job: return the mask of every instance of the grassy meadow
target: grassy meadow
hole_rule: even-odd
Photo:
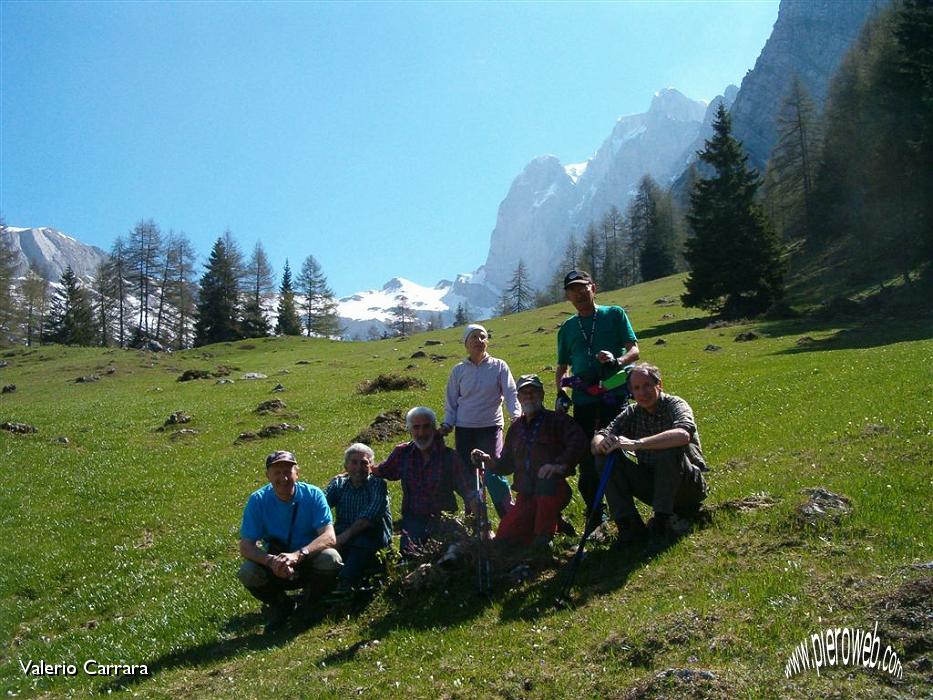
[[[263,457],[275,448],[295,451],[305,480],[322,486],[341,468],[342,450],[379,412],[423,403],[441,411],[447,374],[464,353],[458,328],[365,344],[277,337],[231,343],[166,355],[110,349],[47,347],[1,351],[0,385],[15,384],[17,391],[0,396],[0,420],[32,424],[33,435],[0,431],[0,692],[11,697],[69,697],[107,693],[159,697],[622,698],[920,697],[933,691],[933,547],[933,439],[933,333],[927,309],[911,319],[877,318],[856,321],[779,320],[712,328],[705,314],[679,306],[682,277],[676,276],[597,297],[626,307],[638,335],[643,358],[661,366],[667,390],[691,402],[709,463],[711,521],[664,550],[645,546],[622,554],[596,543],[581,567],[571,609],[553,608],[554,570],[511,588],[502,582],[489,601],[474,594],[472,569],[415,599],[381,595],[356,616],[341,615],[273,637],[263,636],[259,606],[236,580],[238,528],[245,498],[264,482]],[[903,679],[849,665],[783,677],[786,659],[797,644],[828,627],[872,628],[877,620],[882,645],[892,645],[904,665]],[[489,322],[492,355],[506,359],[515,375],[536,371],[545,379],[551,406],[557,325],[573,311],[565,303]],[[795,511],[815,485],[849,497],[851,513],[815,526],[802,524]],[[418,376],[428,388],[361,396],[357,385],[384,372]],[[148,665],[151,675],[129,679],[84,675],[80,666],[86,661]],[[303,425],[304,431],[235,445],[237,434],[281,421]],[[156,429],[178,409],[190,413],[196,434],[176,439]],[[32,676],[23,663],[77,664],[77,676]],[[177,382],[183,370],[229,368],[232,385],[211,379]],[[256,405],[276,397],[288,404],[279,416],[258,416]],[[744,508],[734,502],[766,493],[771,506]],[[710,671],[687,678],[658,675],[672,667]],[[581,499],[576,495],[569,512],[578,529],[582,524]],[[400,504],[398,484],[389,484],[396,515]],[[734,336],[751,329],[759,338],[737,343]],[[375,445],[378,460],[386,456],[392,443]],[[264,372],[268,379],[242,380],[246,372]],[[94,373],[100,381],[77,384],[74,379]]]

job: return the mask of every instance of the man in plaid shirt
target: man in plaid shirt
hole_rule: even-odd
[[[431,536],[437,534],[442,512],[455,512],[458,507],[454,492],[459,493],[469,507],[474,504],[475,494],[467,473],[456,451],[446,446],[438,431],[436,414],[428,407],[415,407],[408,412],[405,422],[413,440],[396,446],[387,458],[372,470],[373,475],[388,480],[400,480],[402,489],[401,551],[403,555],[412,553]]]
[[[345,564],[338,575],[337,592],[348,591],[362,579],[366,572],[377,565],[377,552],[391,545],[391,514],[386,482],[370,473],[374,462],[374,451],[363,443],[354,443],[344,451],[344,465],[346,474],[334,477],[325,489],[327,502],[336,512],[336,546]]]
[[[702,472],[708,471],[692,409],[683,399],[663,392],[660,369],[647,363],[638,363],[630,372],[628,385],[636,403],[626,406],[607,428],[596,433],[591,444],[595,455],[604,455],[616,450],[636,453],[637,463],[620,453],[607,486],[607,496],[612,514],[619,528],[619,545],[639,540],[649,532],[662,535],[671,528],[673,514],[686,515],[696,511],[708,491]],[[633,497],[653,506],[654,514],[647,527],[642,521],[636,508]]]

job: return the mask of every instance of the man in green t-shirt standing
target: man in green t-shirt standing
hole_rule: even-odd
[[[568,406],[561,404],[562,389],[568,382],[573,386],[572,395],[573,417],[591,441],[595,431],[607,426],[623,407],[605,399],[606,395],[599,392],[599,382],[640,357],[637,339],[625,311],[620,306],[598,306],[595,302],[596,286],[588,272],[573,269],[564,278],[565,295],[578,312],[563,323],[558,332],[556,379],[558,394],[558,410],[566,410]],[[580,465],[578,487],[587,507],[586,516],[588,523],[591,512],[595,509],[600,529],[606,518],[602,503],[594,503],[599,481],[595,468],[593,455],[588,451]],[[574,376],[565,380],[569,368]]]

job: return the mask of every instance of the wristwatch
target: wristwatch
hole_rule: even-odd
[[[305,559],[309,556],[309,552],[307,548],[308,547],[302,547],[299,551],[300,556],[300,560],[298,561],[302,561]]]

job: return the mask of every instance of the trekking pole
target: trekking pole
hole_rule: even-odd
[[[566,604],[572,586],[581,560],[583,556],[585,544],[596,525],[595,521],[598,516],[599,509],[596,504],[600,503],[605,491],[610,474],[615,464],[616,456],[614,452],[608,455],[604,466],[593,503],[594,505],[587,517],[583,533],[575,553],[569,564],[564,577],[564,581],[557,595],[556,602],[560,605]]]
[[[484,470],[480,459],[473,458],[477,500],[475,519],[475,531],[477,539],[477,590],[480,595],[489,594],[492,588],[491,573],[491,567],[487,551],[490,526],[488,514],[484,481]]]

